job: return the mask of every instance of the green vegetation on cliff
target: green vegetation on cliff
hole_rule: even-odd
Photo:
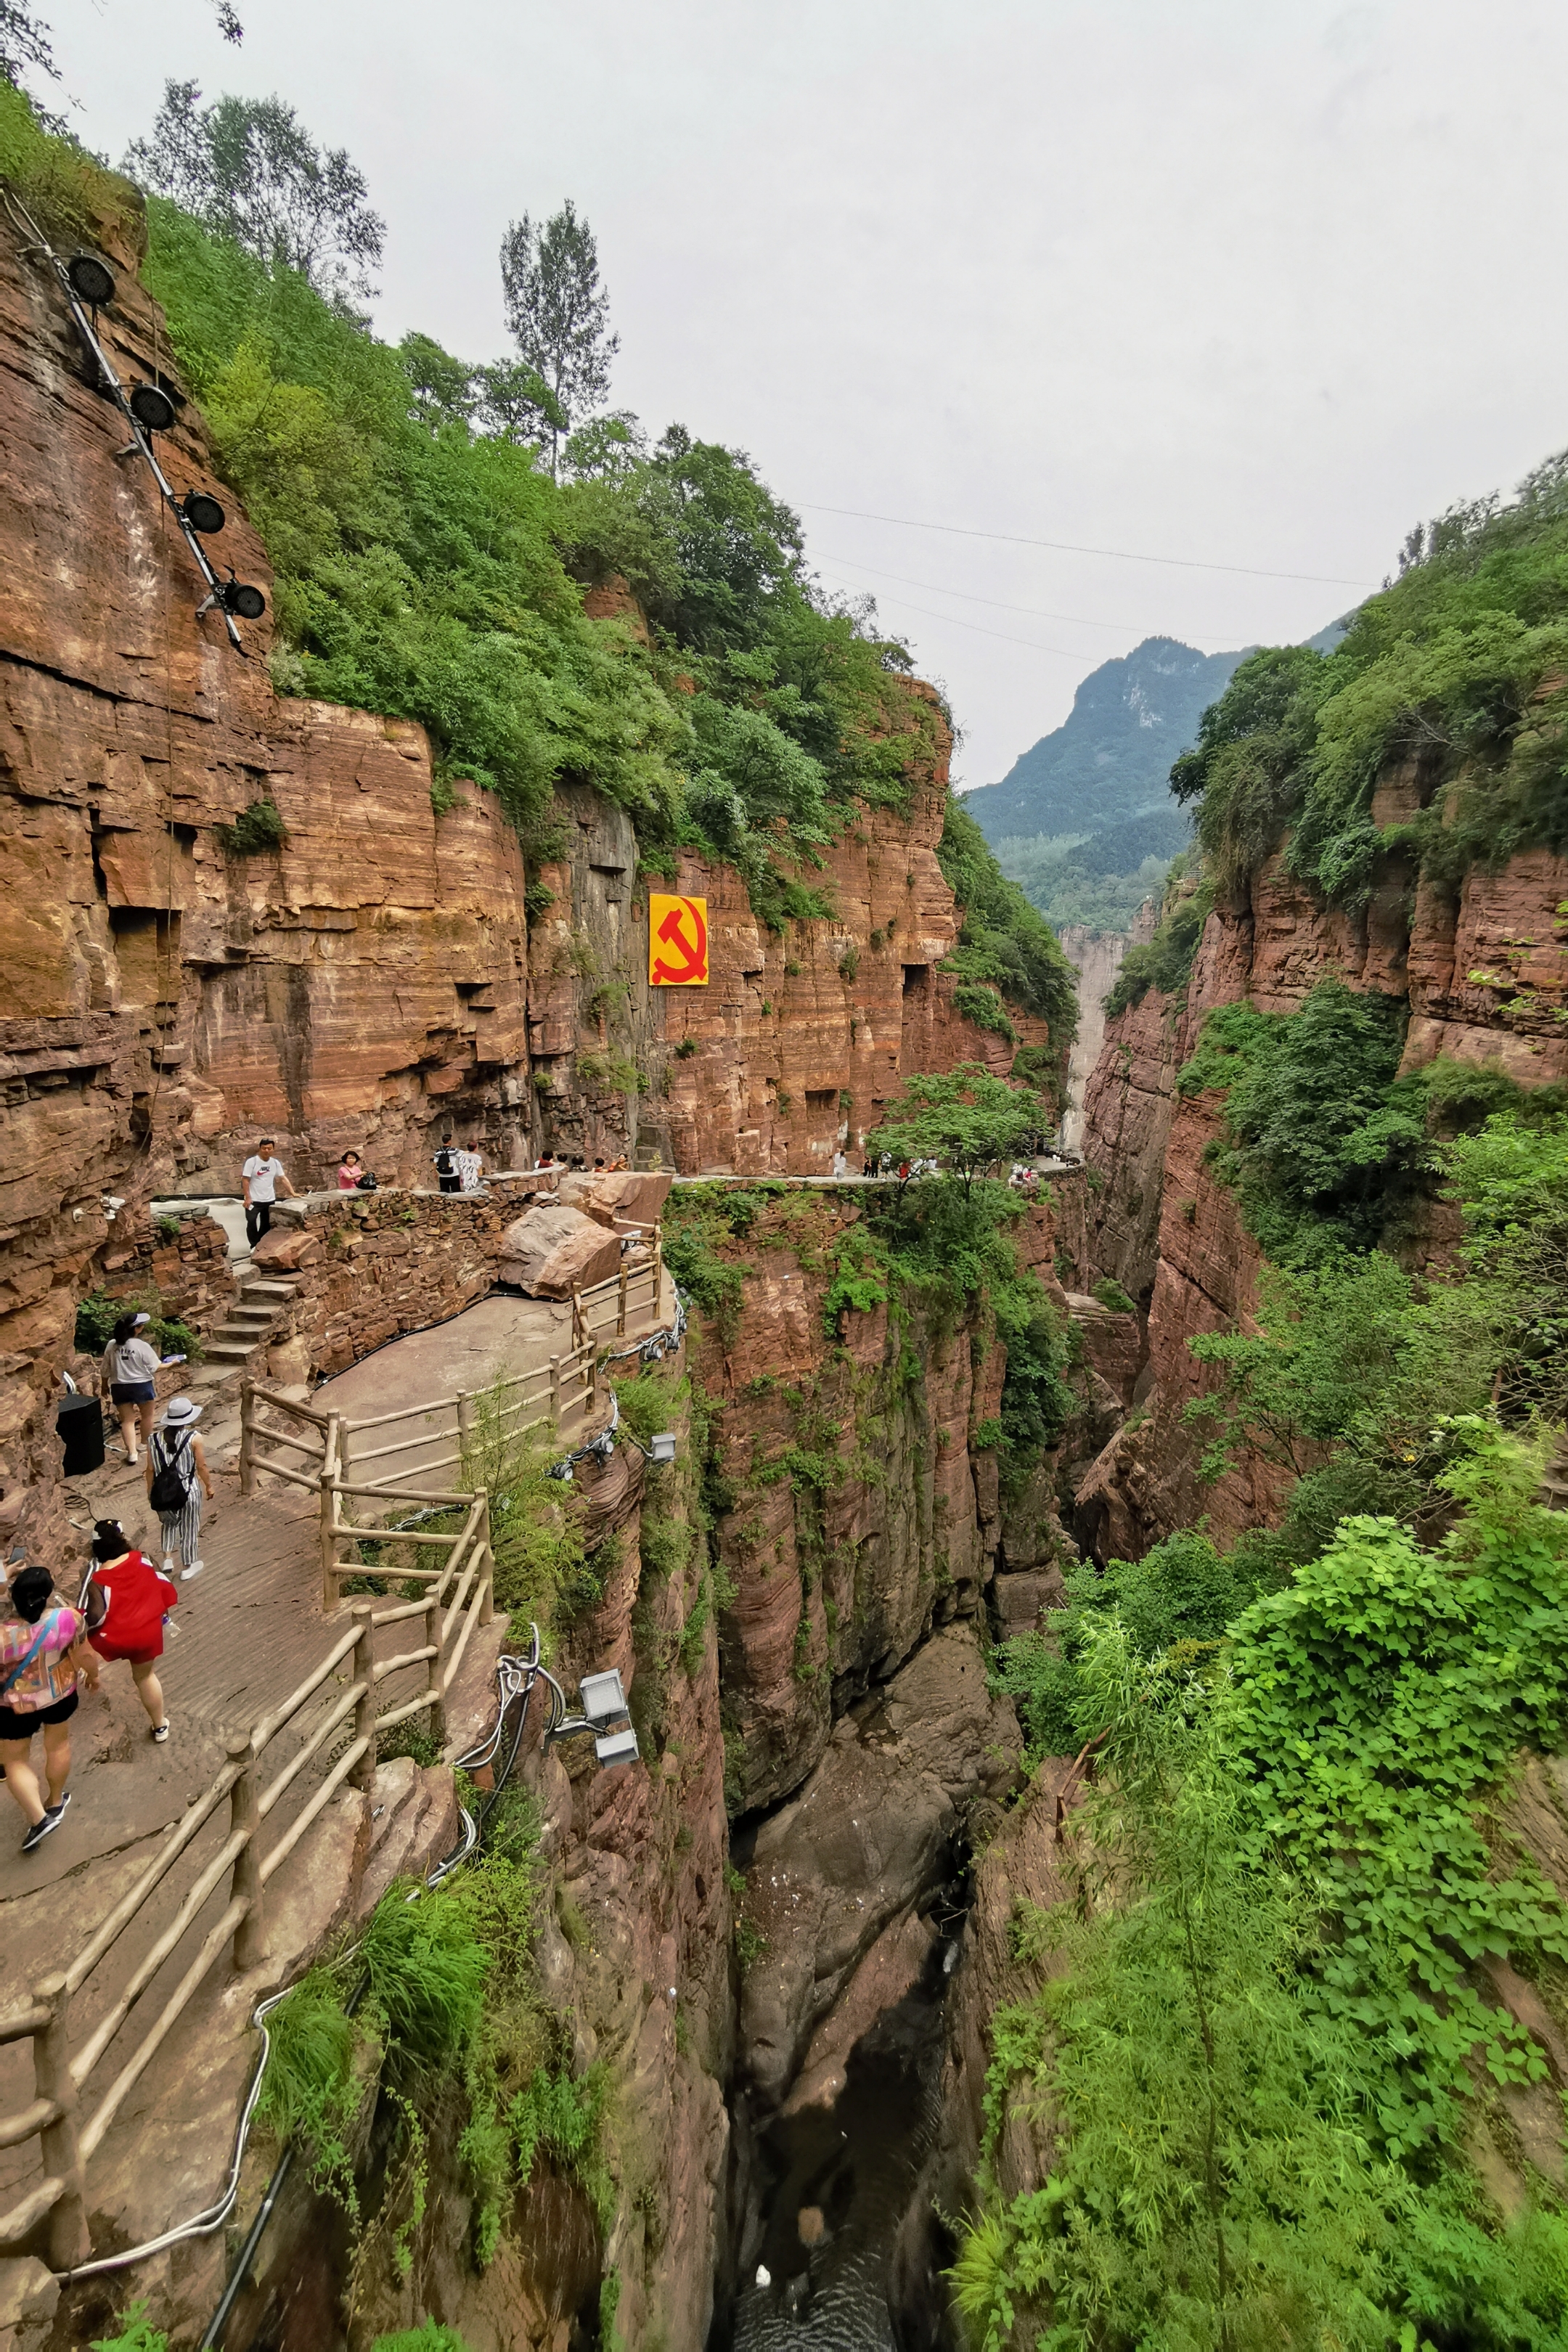
[[[1568,454],[1540,465],[1507,505],[1495,497],[1455,508],[1407,541],[1399,578],[1352,614],[1346,636],[1330,655],[1303,646],[1261,650],[1242,663],[1219,699],[1204,716],[1196,747],[1175,762],[1171,782],[1178,800],[1195,804],[1198,835],[1222,889],[1235,891],[1289,829],[1289,867],[1339,905],[1364,905],[1392,852],[1405,853],[1431,881],[1450,887],[1472,863],[1498,866],[1528,846],[1568,847],[1568,774],[1563,730],[1564,679],[1568,670]],[[1416,810],[1386,825],[1373,822],[1371,800],[1379,773],[1394,760],[1410,761]]]

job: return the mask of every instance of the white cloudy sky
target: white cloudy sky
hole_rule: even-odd
[[[503,345],[496,248],[508,217],[574,196],[595,229],[623,346],[612,395],[657,429],[671,419],[747,449],[806,521],[810,551],[828,583],[878,593],[883,616],[949,689],[964,732],[960,778],[989,782],[1068,709],[1075,683],[1099,662],[1160,631],[1207,648],[1309,635],[1384,574],[1411,520],[1517,477],[1568,437],[1568,311],[1557,289],[1568,174],[1560,100],[1568,67],[1568,11],[1542,0],[239,0],[244,47],[225,47],[205,0],[39,0],[86,140],[113,156],[152,120],[165,75],[290,100],[319,138],[351,150],[390,226],[378,327],[393,337],[416,325],[474,359]],[[1238,568],[1230,571],[1073,553],[904,525],[908,521]]]

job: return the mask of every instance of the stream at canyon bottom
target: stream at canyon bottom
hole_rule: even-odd
[[[900,2352],[905,2340],[889,2309],[889,2290],[892,2250],[922,2166],[933,2144],[940,2115],[943,2002],[955,1947],[946,1938],[937,1941],[921,1982],[864,2035],[847,2058],[845,2088],[832,2106],[814,2105],[777,2116],[759,2132],[742,2241],[742,2266],[731,2326],[716,2333],[711,2352],[796,2352],[808,2340],[816,2352]]]

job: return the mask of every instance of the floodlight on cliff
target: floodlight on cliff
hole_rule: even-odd
[[[128,404],[132,418],[149,433],[167,433],[175,422],[175,407],[168,394],[158,383],[143,383],[133,386],[128,397]]]
[[[252,584],[237,582],[231,573],[226,583],[215,581],[211,593],[197,609],[198,614],[215,607],[248,620],[259,619],[267,609],[264,593]]]
[[[193,489],[187,491],[180,505],[180,510],[194,530],[205,535],[211,535],[224,530],[226,520],[225,510],[220,502],[209,494]]]
[[[141,457],[149,467],[162,499],[173,516],[208,593],[196,612],[219,611],[231,646],[243,655],[245,648],[233,616],[258,618],[266,607],[259,591],[247,588],[243,604],[226,593],[201,543],[201,537],[163,472],[153,448],[154,436],[170,430],[182,402],[180,395],[160,382],[140,383],[126,391],[97,332],[97,311],[116,292],[113,273],[94,255],[78,251],[67,264],[51,247],[38,224],[13,188],[0,188],[0,204],[28,238],[24,257],[48,271],[64,298],[88,361],[92,386],[110,402],[131,430],[131,439],[116,454],[122,458]]]
[[[113,301],[117,289],[114,275],[99,257],[86,252],[79,252],[66,267],[66,274],[74,291],[94,310]]]
[[[593,1735],[596,1761],[602,1769],[637,1760],[640,1753],[637,1732],[632,1727],[620,1671],[612,1667],[583,1676],[580,1685],[580,1714],[564,1715],[551,1725],[545,1735],[547,1742],[580,1734]],[[564,1695],[552,1676],[542,1667],[537,1669],[552,1686],[564,1706]]]

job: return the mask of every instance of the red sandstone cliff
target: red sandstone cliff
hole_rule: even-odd
[[[296,1185],[321,1182],[350,1143],[384,1181],[422,1181],[444,1126],[502,1168],[549,1144],[682,1168],[820,1171],[910,1071],[1004,1057],[1000,1041],[956,1018],[940,962],[956,936],[953,899],[936,865],[949,739],[911,759],[909,814],[866,812],[812,878],[838,912],[774,938],[759,928],[732,870],[683,857],[679,887],[710,898],[713,978],[706,990],[647,990],[647,888],[626,814],[581,789],[561,796],[569,856],[531,877],[499,804],[475,788],[437,818],[425,732],[409,723],[273,694],[267,667],[270,621],[247,626],[241,657],[214,616],[195,617],[202,585],[141,461],[116,457],[123,428],[89,383],[58,288],[0,220],[0,1076],[6,1087],[6,1145],[0,1198],[0,1512],[31,1511],[56,1458],[47,1426],[79,1297],[103,1277],[106,1252],[140,1244],[148,1199],[173,1191],[232,1192],[259,1129],[274,1130]],[[215,479],[200,413],[189,404],[159,445],[174,486],[219,490],[229,517],[216,551],[245,578],[270,585],[264,553],[231,493]],[[99,322],[126,379],[172,372],[162,320],[121,248],[119,294]],[[281,845],[244,856],[225,851],[217,833],[259,799],[272,802],[285,827]],[[624,634],[622,604],[600,595],[587,609]],[[126,1202],[111,1232],[105,1197]]]
[[[1267,1012],[1291,1012],[1323,977],[1407,1000],[1410,1016],[1403,1067],[1420,1068],[1439,1055],[1500,1066],[1520,1083],[1536,1086],[1568,1075],[1568,939],[1559,910],[1568,891],[1568,862],[1539,849],[1518,857],[1497,875],[1472,868],[1454,900],[1399,870],[1386,875],[1363,914],[1321,908],[1275,854],[1253,879],[1244,904],[1215,909],[1207,921],[1184,1000],[1152,992],[1111,1023],[1087,1094],[1086,1184],[1070,1192],[1062,1240],[1082,1288],[1109,1273],[1139,1299],[1146,1316],[1147,1361],[1135,1392],[1136,1411],[1079,1488],[1080,1529],[1101,1558],[1138,1555],[1173,1528],[1208,1514],[1211,1533],[1223,1547],[1248,1526],[1273,1522],[1280,1502],[1278,1481],[1265,1465],[1245,1462],[1213,1487],[1196,1478],[1197,1444],[1182,1413],[1213,1376],[1190,1355],[1188,1339],[1246,1320],[1255,1305],[1260,1253],[1242,1225],[1236,1200],[1205,1165],[1205,1150],[1224,1129],[1222,1096],[1177,1097],[1173,1083],[1212,1008],[1247,998]],[[1400,768],[1384,780],[1373,805],[1375,821],[1393,824],[1414,806],[1412,779]]]

